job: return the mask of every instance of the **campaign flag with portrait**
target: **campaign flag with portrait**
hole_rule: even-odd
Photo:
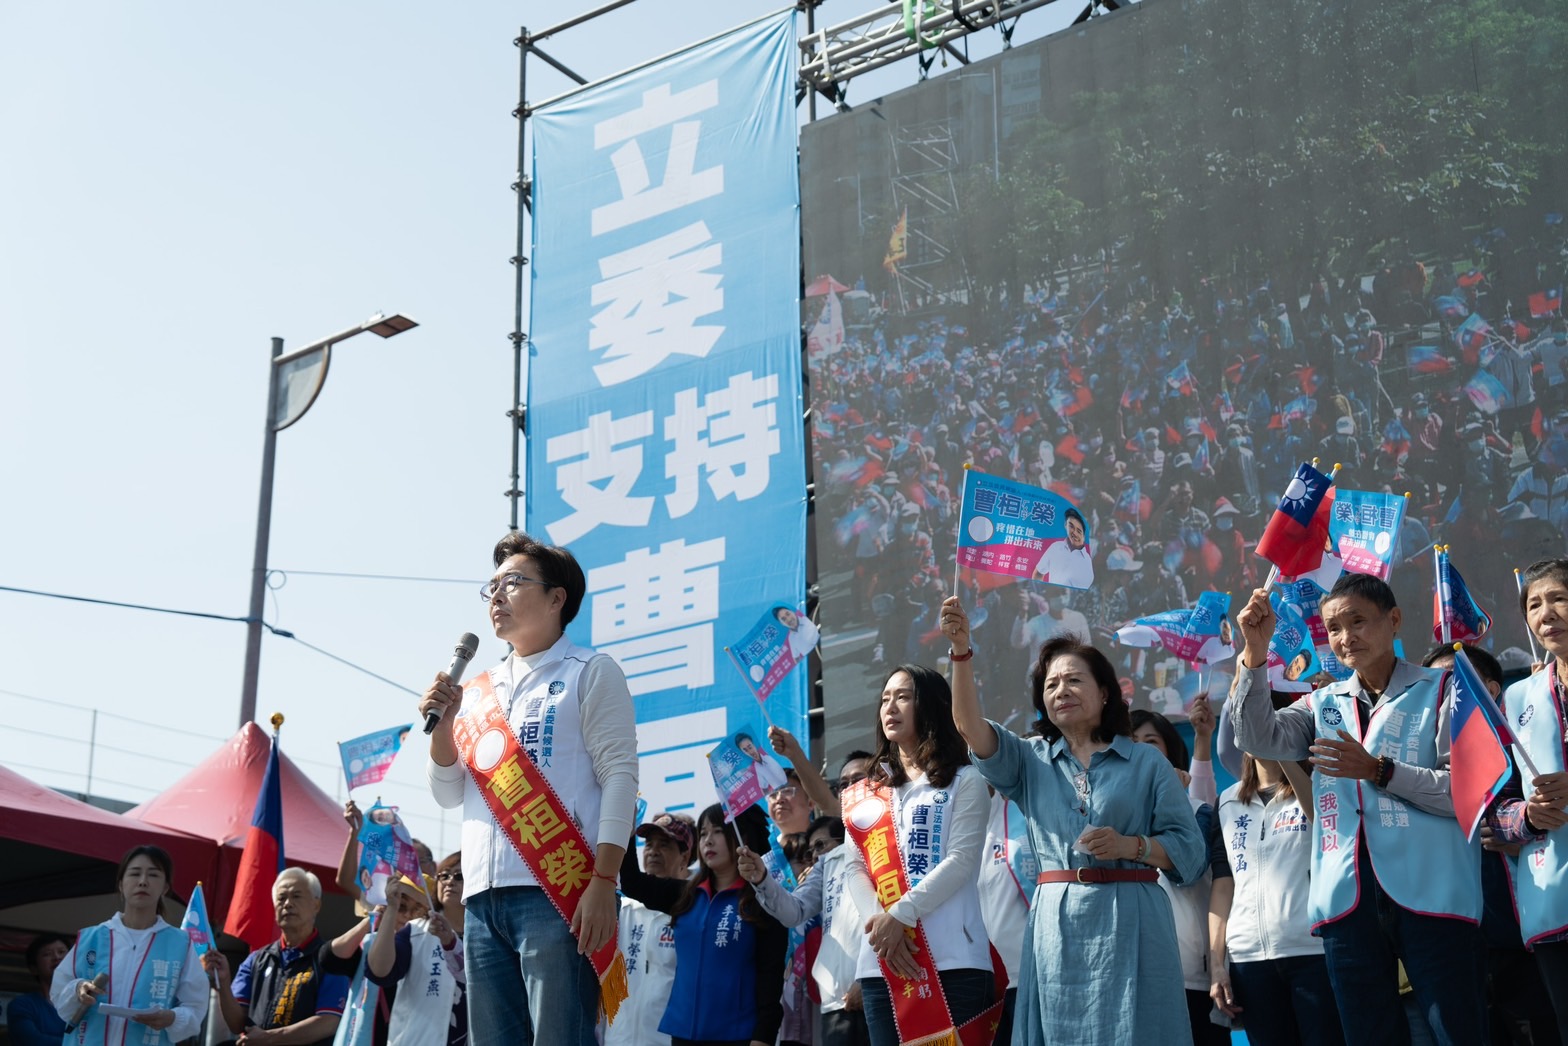
[[[1117,640],[1127,646],[1145,648],[1160,645],[1180,659],[1193,663],[1212,663],[1234,655],[1234,650],[1224,632],[1230,599],[1228,594],[1206,590],[1192,608],[1178,608],[1139,618],[1115,632]]]
[[[203,884],[198,881],[191,893],[180,927],[188,936],[198,958],[214,947],[215,940],[205,902]]]
[[[1270,602],[1276,616],[1276,627],[1270,642],[1266,659],[1271,688],[1277,691],[1303,693],[1312,690],[1310,679],[1320,668],[1311,632],[1298,606],[1282,598],[1278,592],[1270,592]]]
[[[1406,496],[1389,493],[1336,489],[1329,524],[1329,535],[1346,572],[1368,574],[1386,581],[1391,573],[1400,531],[1406,510]]]
[[[726,738],[706,755],[716,790],[727,821],[732,821],[744,810],[764,800],[766,796],[788,782],[783,767],[767,747],[766,735],[754,725],[748,724],[745,728]]]
[[[957,554],[958,565],[990,573],[1023,578],[1034,578],[1073,589],[1087,589],[1093,586],[1094,574],[1089,529],[1084,515],[1072,501],[1055,492],[965,468]]]
[[[373,906],[386,903],[385,887],[388,881],[401,874],[416,882],[423,882],[418,856],[411,834],[399,816],[396,807],[382,805],[378,802],[365,812],[358,838],[361,848],[356,874],[365,903]]]
[[[797,665],[806,660],[819,639],[818,626],[796,608],[780,603],[770,608],[753,627],[736,643],[726,648],[732,661],[759,702],[765,702],[774,689]]]
[[[378,783],[383,780],[413,725],[404,724],[370,733],[338,744],[348,790]]]

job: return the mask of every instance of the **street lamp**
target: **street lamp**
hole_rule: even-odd
[[[255,718],[268,554],[276,440],[276,434],[301,419],[317,398],[326,380],[332,346],[367,331],[386,339],[417,326],[417,322],[399,313],[389,317],[378,313],[361,323],[283,355],[283,339],[272,337],[268,398],[260,490],[247,629],[246,653],[239,724],[242,728]]]

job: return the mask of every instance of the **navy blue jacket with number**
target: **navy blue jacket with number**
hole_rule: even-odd
[[[783,1016],[782,993],[789,931],[757,906],[755,923],[740,918],[740,882],[733,887],[713,894],[709,883],[697,890],[692,907],[673,920],[676,968],[669,1002],[658,1030],[675,1038],[703,1041],[744,1041],[775,1042]],[[651,877],[638,868],[635,846],[629,848],[621,870],[621,892],[655,910],[669,912],[679,901],[687,886],[684,881]]]

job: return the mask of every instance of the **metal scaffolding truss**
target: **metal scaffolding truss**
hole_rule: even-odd
[[[967,301],[970,289],[964,256],[948,242],[959,203],[954,173],[959,165],[949,120],[934,123],[897,128],[892,134],[893,175],[891,181],[895,211],[906,217],[906,258],[890,267],[902,309],[907,312],[918,302],[927,304],[940,293]]]
[[[862,16],[831,26],[809,30],[799,43],[802,53],[800,72],[802,86],[843,106],[845,97],[844,86],[850,79],[913,56],[922,56],[922,74],[938,49],[967,64],[967,56],[952,46],[955,41],[986,28],[997,27],[1008,47],[1019,16],[1058,0],[896,0]],[[1075,21],[1081,22],[1101,10],[1118,10],[1119,0],[1091,0]]]

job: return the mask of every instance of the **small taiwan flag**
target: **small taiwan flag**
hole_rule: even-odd
[[[1529,295],[1529,306],[1532,318],[1543,318],[1561,312],[1563,291],[1562,287],[1558,286]]]
[[[1278,566],[1281,575],[1293,576],[1315,570],[1322,563],[1329,531],[1332,481],[1309,464],[1302,463],[1288,486],[1257,545],[1256,553]]]
[[[1486,810],[1495,800],[1512,775],[1512,764],[1508,749],[1513,740],[1506,720],[1462,649],[1455,652],[1452,676],[1453,711],[1451,720],[1450,783],[1455,813],[1460,828],[1472,840]]]

